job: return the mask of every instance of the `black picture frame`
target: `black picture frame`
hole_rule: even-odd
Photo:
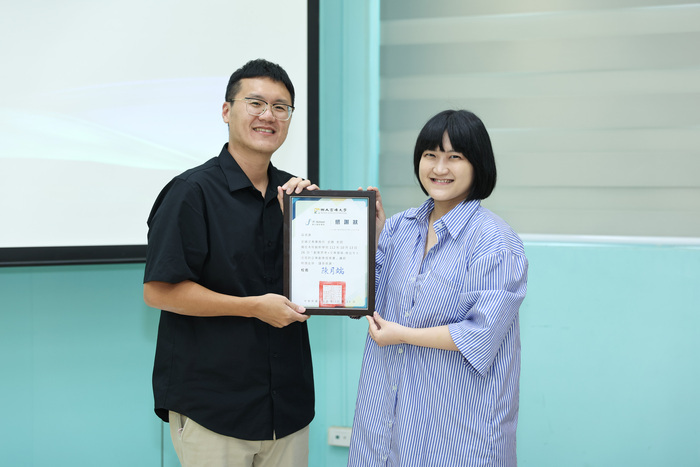
[[[355,316],[372,315],[375,305],[376,195],[373,191],[319,190],[305,190],[300,194],[284,195],[284,295],[296,304],[306,307],[306,315],[336,315]],[[364,290],[365,295],[359,294],[360,302],[351,305],[346,302],[348,288],[351,292]],[[349,281],[344,281],[346,269],[354,266],[368,268],[363,272],[349,271]],[[342,207],[328,210],[329,205],[358,207],[348,212]],[[297,216],[296,207],[304,202],[304,214]],[[364,206],[344,202],[362,200]],[[357,279],[364,274],[365,283],[357,284]],[[357,213],[364,208],[364,212]]]

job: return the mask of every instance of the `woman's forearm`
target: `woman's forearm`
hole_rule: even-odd
[[[404,327],[402,330],[403,341],[408,344],[424,347],[446,350],[457,351],[458,349],[452,338],[447,325],[428,328],[414,328]]]

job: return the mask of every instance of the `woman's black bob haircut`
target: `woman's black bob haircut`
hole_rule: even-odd
[[[472,186],[466,200],[485,199],[490,195],[495,187],[497,175],[495,160],[491,143],[488,133],[481,119],[471,112],[464,110],[445,110],[432,117],[424,126],[420,132],[416,142],[414,153],[414,173],[424,193],[429,195],[420,181],[419,166],[424,151],[439,150],[444,151],[442,142],[444,133],[446,132],[454,150],[463,154],[474,168],[474,176]]]
[[[268,78],[276,82],[280,82],[285,85],[290,94],[292,107],[294,105],[295,97],[295,92],[294,87],[287,73],[280,65],[268,61],[264,59],[257,59],[249,61],[231,75],[226,89],[225,100],[228,102],[235,98],[241,87],[240,80],[248,78]]]

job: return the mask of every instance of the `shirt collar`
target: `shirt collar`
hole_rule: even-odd
[[[468,223],[480,206],[480,200],[476,199],[462,202],[437,221],[443,224],[452,238],[456,238]],[[431,197],[416,209],[411,210],[406,217],[415,219],[420,223],[427,223],[429,218],[430,213],[434,207],[434,200]]]
[[[228,150],[228,143],[225,143],[219,155],[219,162],[227,181],[229,189],[232,192],[249,187],[255,188],[254,186],[235,159]],[[271,188],[274,188],[276,197],[277,177],[274,176],[278,170],[269,162],[267,171],[269,183],[267,192],[270,192]],[[266,199],[268,198],[268,194],[266,194]]]

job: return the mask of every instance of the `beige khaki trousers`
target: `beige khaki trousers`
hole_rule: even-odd
[[[175,412],[170,411],[169,415],[171,438],[182,467],[308,467],[309,439],[309,426],[281,439],[258,441],[243,440],[218,434],[205,428],[188,418]]]

